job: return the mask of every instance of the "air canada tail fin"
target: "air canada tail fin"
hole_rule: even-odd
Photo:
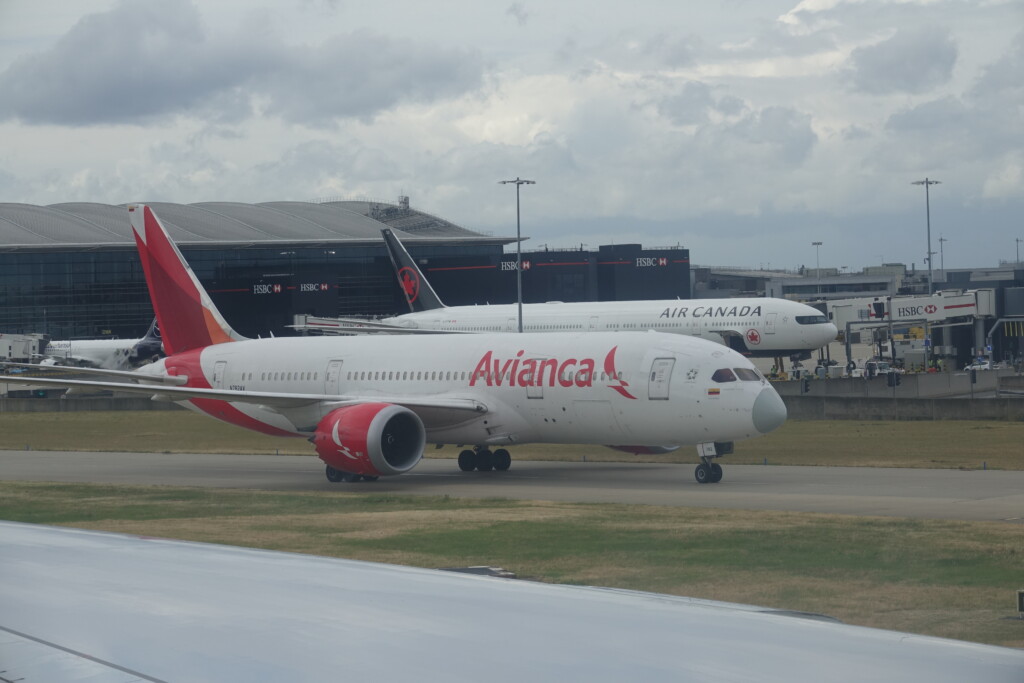
[[[145,205],[129,206],[129,215],[139,255],[147,281],[148,288],[166,354],[171,355],[215,344],[245,339],[231,328],[217,309],[159,220],[151,208]]]
[[[418,312],[445,307],[408,252],[389,228],[385,228],[381,231],[398,280],[411,311]]]

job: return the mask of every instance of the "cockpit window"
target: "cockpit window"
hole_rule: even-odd
[[[824,315],[810,315],[806,316],[795,316],[796,322],[801,325],[807,325],[828,323],[828,318]]]
[[[739,379],[743,381],[760,381],[760,377],[755,370],[747,368],[735,368],[734,370]]]
[[[736,375],[729,368],[723,368],[715,371],[712,376],[712,380],[720,383],[737,381]]]

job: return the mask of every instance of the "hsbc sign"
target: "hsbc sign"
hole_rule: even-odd
[[[919,320],[938,321],[948,318],[974,315],[977,311],[976,303],[973,295],[951,295],[928,297],[917,297],[895,298],[891,300],[892,311],[894,320]]]
[[[640,268],[643,267],[660,267],[667,266],[668,262],[668,259],[664,257],[657,258],[649,257],[638,257],[636,260],[636,267]]]

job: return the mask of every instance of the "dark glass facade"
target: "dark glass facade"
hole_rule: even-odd
[[[384,246],[296,245],[180,246],[181,251],[229,323],[244,336],[288,335],[295,313],[322,316],[383,316],[407,311]],[[0,331],[8,333],[45,333],[56,339],[143,336],[153,316],[142,270],[135,248],[102,246],[93,248],[55,248],[0,251]],[[523,251],[523,297],[525,302],[690,298],[689,253],[684,249],[644,250],[637,244],[602,247],[597,251]],[[503,253],[500,245],[452,245],[408,246],[441,299],[450,305],[508,303],[516,301],[515,253]]]

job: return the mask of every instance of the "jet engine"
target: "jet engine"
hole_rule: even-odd
[[[418,415],[407,408],[389,403],[364,403],[335,409],[322,418],[310,440],[314,445],[318,456],[327,464],[340,471],[369,476],[402,474],[412,469],[422,458],[426,442],[425,429]]]

